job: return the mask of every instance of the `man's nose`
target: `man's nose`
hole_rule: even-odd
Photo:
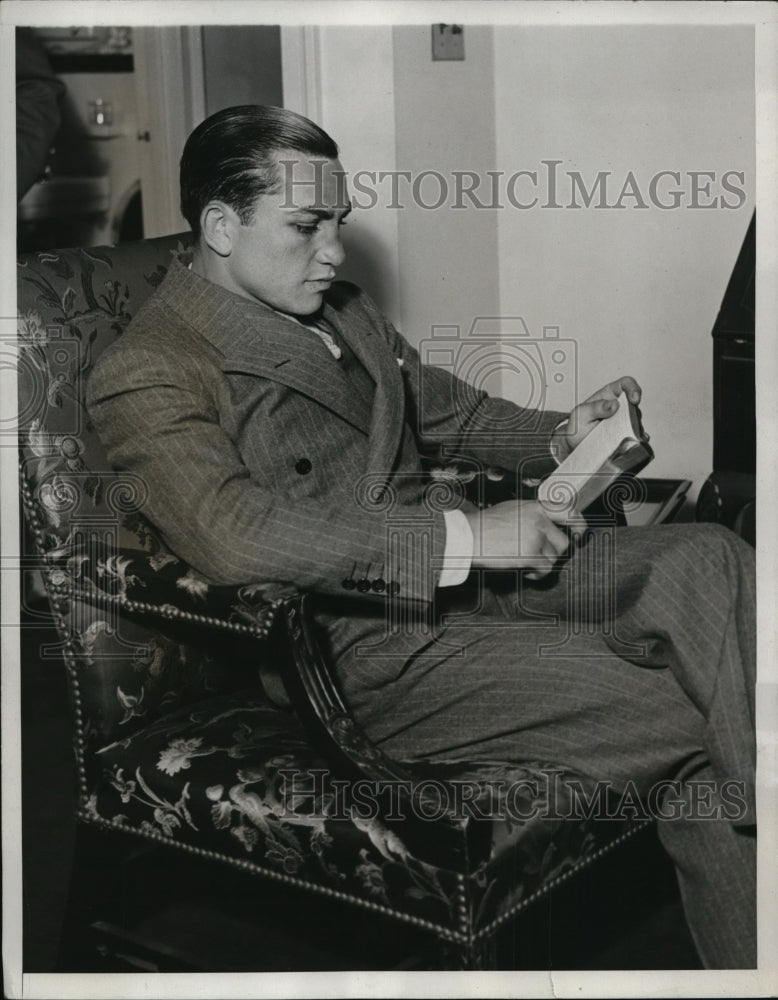
[[[327,235],[322,244],[317,255],[319,262],[325,264],[336,267],[343,263],[346,255],[341,238],[339,229],[333,233]]]

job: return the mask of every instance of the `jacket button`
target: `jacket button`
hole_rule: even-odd
[[[386,584],[384,580],[380,578],[376,578],[372,584],[372,588],[375,592],[379,593],[383,592],[386,588]]]
[[[312,464],[310,460],[306,458],[300,458],[295,465],[295,471],[301,475],[307,475],[312,470]]]
[[[388,594],[391,596],[396,596],[400,591],[400,584],[395,581],[391,581],[388,586]]]
[[[371,588],[371,582],[367,579],[362,579],[357,582],[357,590],[362,593],[368,592]]]
[[[347,590],[351,590],[355,589],[356,585],[355,581],[351,578],[347,578],[342,581],[343,588]]]

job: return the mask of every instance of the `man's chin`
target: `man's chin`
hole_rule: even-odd
[[[304,289],[293,298],[276,298],[266,297],[259,300],[278,312],[299,317],[309,317],[321,310],[325,290],[315,290]]]
[[[309,316],[317,312],[321,309],[324,295],[323,291],[322,292],[309,293],[302,297],[297,304],[297,309],[289,310],[299,316]]]

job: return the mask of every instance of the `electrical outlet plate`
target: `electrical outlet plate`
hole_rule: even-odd
[[[432,61],[449,60],[464,60],[464,29],[462,25],[446,24],[434,24],[431,29],[432,45]]]

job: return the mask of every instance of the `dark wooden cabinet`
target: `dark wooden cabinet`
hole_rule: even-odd
[[[753,216],[712,332],[714,343],[714,445],[713,470],[755,474],[756,468],[755,365],[754,351],[755,329],[755,238],[756,220]]]
[[[731,527],[749,541],[755,544],[756,438],[755,378],[755,309],[756,219],[753,215],[713,328],[713,399],[714,415],[713,472],[701,489],[697,504],[696,516],[698,521],[715,521]]]

